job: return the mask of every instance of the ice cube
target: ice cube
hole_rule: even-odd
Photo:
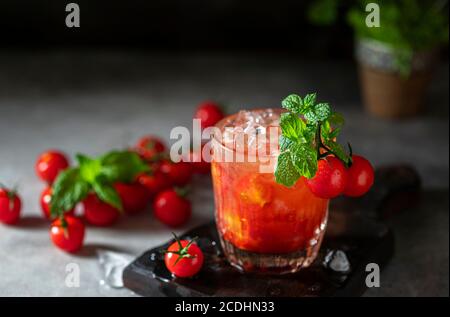
[[[350,263],[344,251],[340,250],[330,250],[326,255],[323,262],[323,265],[328,268],[336,272],[342,273],[346,273],[350,271],[351,269]]]
[[[129,254],[109,251],[103,250],[98,250],[97,255],[98,259],[101,271],[102,271],[102,277],[100,281],[100,285],[106,285],[113,288],[122,288],[123,286],[122,273],[126,266],[133,260],[133,256]]]

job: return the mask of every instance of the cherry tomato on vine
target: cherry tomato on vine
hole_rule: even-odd
[[[155,136],[150,135],[140,138],[137,143],[136,147],[138,154],[144,159],[150,161],[157,159],[159,154],[161,154],[166,150],[166,146],[164,142],[159,138]]]
[[[138,182],[144,186],[147,190],[149,197],[152,198],[162,191],[169,188],[171,186],[171,182],[166,174],[163,173],[159,171],[157,171],[150,175],[148,174],[143,174],[139,175],[138,180]]]
[[[4,187],[0,187],[0,222],[11,225],[17,223],[20,218],[21,208],[21,200],[17,193]]]
[[[192,213],[190,201],[183,197],[186,195],[180,190],[173,189],[169,189],[162,192],[157,195],[153,204],[155,217],[165,224],[172,227],[177,227],[182,225],[186,223],[189,219]]]
[[[332,156],[328,156],[324,159],[320,159],[318,162],[318,166],[316,174],[313,178],[306,180],[307,185],[314,195],[320,198],[327,199],[334,198],[343,193],[346,185],[347,179],[347,173],[344,164],[337,158]]]
[[[121,199],[124,211],[129,214],[134,214],[144,210],[147,206],[149,202],[149,195],[147,190],[144,186],[139,183],[128,184],[124,183],[116,183],[114,186]]]
[[[193,276],[199,272],[203,265],[204,260],[204,256],[202,251],[193,241],[179,240],[176,236],[176,242],[170,245],[166,252],[164,260],[167,268],[171,273],[178,277],[184,278]]]
[[[190,181],[193,173],[193,168],[190,163],[181,161],[177,163],[165,160],[161,164],[159,168],[162,173],[166,175],[173,185],[178,186],[183,186],[187,185]]]
[[[347,169],[347,173],[348,177],[347,184],[344,191],[344,194],[351,197],[356,197],[364,195],[371,187],[374,181],[374,170],[372,166],[368,160],[361,156],[353,155],[352,158],[352,165]]]
[[[85,226],[81,220],[72,216],[66,215],[62,218],[59,218],[52,222],[50,230],[50,236],[52,241],[54,245],[63,250],[67,252],[72,253],[76,252],[82,247],[85,233]]]
[[[200,119],[201,127],[202,129],[213,126],[222,119],[224,118],[223,112],[220,106],[216,103],[212,101],[205,101],[198,106],[194,115],[194,119]]]
[[[51,214],[50,210],[51,208],[52,188],[50,187],[46,187],[42,192],[40,197],[40,201],[41,209],[43,214],[47,219],[51,219]],[[66,215],[74,216],[74,210],[70,210],[65,212]]]
[[[110,205],[104,202],[98,198],[96,194],[91,193],[84,199],[82,203],[84,211],[84,216],[87,222],[93,225],[98,226],[109,226],[116,222],[119,217],[119,211]]]
[[[65,169],[70,165],[65,155],[61,152],[52,150],[53,151],[48,151],[41,154],[38,158],[35,167],[36,172],[38,177],[49,184],[53,183],[53,182],[61,171]]]

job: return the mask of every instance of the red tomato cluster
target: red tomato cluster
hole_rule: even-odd
[[[146,209],[152,203],[155,217],[165,224],[172,227],[180,226],[186,223],[191,215],[191,203],[186,197],[186,191],[181,190],[192,181],[192,174],[209,174],[211,165],[203,159],[201,150],[196,152],[192,151],[189,156],[189,162],[182,161],[177,163],[171,161],[168,156],[166,144],[159,138],[150,134],[139,139],[133,149],[137,154],[151,166],[151,173],[139,175],[134,183],[117,183],[113,185],[121,200],[124,212],[130,216]],[[79,219],[73,210],[64,211],[64,216],[54,219],[51,214],[52,185],[59,173],[69,167],[69,161],[64,153],[56,150],[50,150],[39,155],[35,165],[36,175],[47,184],[40,196],[40,203],[43,215],[46,219],[53,220],[50,231],[51,239],[56,246],[68,252],[76,252],[82,247],[85,229],[85,222],[91,225],[104,227],[114,224],[120,217],[120,213],[115,208],[99,199],[93,191],[79,204],[84,215]],[[16,192],[6,188],[0,187],[0,223],[13,224],[19,220],[21,209],[21,200]],[[219,105],[209,101],[200,104],[193,117],[200,119],[202,128],[211,127],[224,117]]]
[[[370,188],[374,181],[374,171],[372,166],[368,160],[361,156],[353,155],[352,158],[352,163],[350,167],[346,168],[341,160],[333,156],[328,156],[324,159],[319,160],[316,175],[312,178],[307,180],[307,184],[310,190],[317,196],[324,199],[331,199],[343,194],[350,197],[358,197],[364,195]]]
[[[138,141],[134,149],[151,167],[151,173],[139,175],[134,183],[117,183],[113,185],[121,200],[124,212],[130,216],[145,210],[153,200],[153,204],[155,217],[165,224],[172,227],[180,226],[186,223],[191,215],[191,203],[185,196],[185,192],[177,188],[188,185],[194,172],[194,166],[187,162],[173,163],[168,157],[166,152],[167,148],[163,141],[154,136],[145,136]],[[68,252],[76,252],[82,247],[85,228],[84,222],[94,226],[106,227],[114,224],[120,218],[120,212],[115,208],[99,199],[93,191],[79,204],[83,213],[82,218],[75,217],[74,210],[65,211],[64,216],[55,219],[51,216],[52,184],[60,172],[69,167],[68,160],[62,152],[51,150],[40,155],[36,164],[37,175],[49,185],[41,192],[40,201],[42,212],[45,218],[53,220],[50,231],[51,239],[56,246]],[[0,192],[0,218],[3,222],[11,224],[18,221],[20,213],[20,198],[14,193],[3,188]]]
[[[151,169],[151,173],[139,175],[138,180],[139,184],[147,190],[147,195],[153,199],[153,209],[155,217],[163,223],[171,227],[176,227],[185,224],[189,219],[191,215],[191,203],[186,197],[186,192],[178,188],[183,188],[189,184],[195,171],[192,164],[187,162],[182,161],[175,163],[170,160],[167,153],[162,150],[167,148],[162,141],[154,136],[145,136],[138,141],[136,147],[136,151],[141,157],[147,161]],[[151,152],[146,152],[147,148],[147,144],[158,144],[160,150],[152,152],[152,155],[147,155]],[[147,153],[144,157],[143,153]]]

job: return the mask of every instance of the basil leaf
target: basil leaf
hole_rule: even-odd
[[[59,174],[52,187],[52,195],[50,208],[51,217],[53,218],[63,214],[66,211],[73,209],[77,203],[84,199],[87,195],[89,193],[90,187],[89,183],[84,180],[80,175],[80,170],[77,168],[69,168]]]
[[[107,181],[105,177],[100,176],[92,183],[93,188],[99,199],[110,205],[119,211],[123,212],[123,207],[121,199],[119,195],[113,186]]]
[[[80,167],[80,174],[82,178],[86,181],[90,183],[93,183],[95,179],[100,173],[102,168],[101,163],[99,160],[93,159],[81,154],[77,154],[76,157]]]
[[[136,153],[128,151],[113,151],[104,156],[100,158],[101,168],[101,174],[110,182],[126,182],[128,183],[133,182],[138,174],[149,171],[150,167],[142,161],[140,157]]]

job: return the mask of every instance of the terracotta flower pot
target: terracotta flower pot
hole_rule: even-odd
[[[363,99],[366,109],[371,113],[377,116],[387,118],[399,118],[417,115],[423,110],[424,98],[427,88],[431,79],[434,66],[437,56],[437,50],[417,53],[412,56],[409,74],[402,74],[394,53],[392,49],[380,42],[365,40],[358,40],[356,47],[356,56],[359,66],[359,72]]]

